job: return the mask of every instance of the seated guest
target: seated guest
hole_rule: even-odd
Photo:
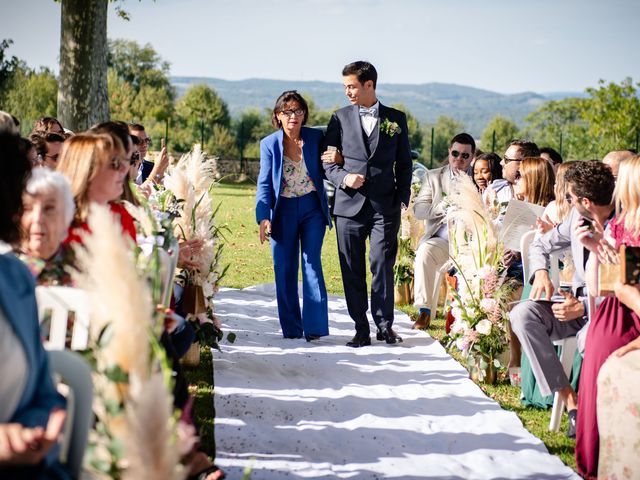
[[[545,396],[557,391],[569,411],[569,436],[575,436],[575,422],[577,414],[577,396],[564,372],[552,342],[556,340],[576,335],[587,322],[587,316],[584,268],[585,262],[585,251],[574,230],[574,226],[584,217],[604,224],[613,212],[611,201],[615,183],[610,168],[599,162],[572,162],[565,175],[569,193],[567,199],[573,208],[568,216],[562,223],[534,241],[530,247],[529,262],[532,275],[527,281],[533,283],[529,300],[516,305],[510,313],[511,328],[518,338],[529,360],[541,394]],[[571,247],[575,265],[571,293],[559,292],[564,298],[563,302],[555,303],[533,301],[544,296],[549,299],[554,289],[548,274],[551,254]]]
[[[543,147],[539,149],[540,153],[540,157],[544,159],[549,162],[553,169],[554,173],[557,174],[558,167],[563,164],[563,159],[559,152],[551,147]]]
[[[628,304],[635,306],[634,300],[638,297],[634,286],[626,285],[617,287],[617,296],[611,295],[605,296],[592,317],[587,334],[579,387],[578,408],[580,414],[577,420],[576,453],[576,462],[579,473],[586,478],[595,478],[597,475],[599,443],[598,420],[596,415],[597,379],[600,368],[611,354],[631,343],[636,346],[640,341],[640,317]],[[594,217],[592,226],[580,225],[575,227],[575,234],[581,242],[590,252],[586,268],[587,282],[590,294],[594,296],[599,295],[598,272],[600,263],[620,263],[616,253],[622,244],[628,247],[640,247],[640,190],[636,187],[640,181],[640,155],[623,160],[620,164],[619,175],[614,194],[616,210],[616,218],[609,223],[611,243],[604,237],[606,218]]]
[[[62,245],[63,240],[67,237],[68,229],[74,216],[75,207],[69,183],[65,176],[58,172],[42,167],[35,167],[27,183],[23,196],[24,209],[21,218],[21,230],[20,253],[36,278],[36,283],[42,285],[67,285],[71,283],[70,277],[64,267],[72,262],[72,253],[68,247]]]
[[[631,413],[637,411],[637,406],[640,401],[639,382],[629,380],[640,378],[640,336],[633,340],[610,355],[600,369],[597,379],[597,423],[600,436],[600,444],[598,466],[598,479],[631,478],[640,472],[638,462],[638,445],[640,445],[640,432],[638,416]],[[615,289],[616,297],[640,318],[640,291],[638,286],[618,284]]]
[[[33,279],[24,265],[11,254],[0,255],[0,379],[0,479],[66,479],[71,477],[58,460],[56,444],[65,420],[64,400],[57,392],[53,384],[46,354],[41,343]],[[20,139],[17,135],[0,133],[0,203],[0,241],[12,244],[20,240],[20,229],[18,223],[22,208],[22,192],[31,167],[19,144]]]
[[[491,186],[495,193],[496,198],[499,203],[505,204],[514,197],[513,191],[513,187],[520,175],[520,165],[523,158],[539,156],[539,151],[537,145],[531,141],[523,140],[514,140],[509,145],[505,153],[501,163],[502,167],[502,180],[494,181]]]
[[[86,133],[73,136],[65,142],[61,155],[58,171],[64,174],[70,182],[76,205],[76,212],[65,243],[73,242],[82,243],[81,232],[88,231],[87,219],[91,203],[109,205],[112,212],[119,218],[124,234],[128,235],[135,243],[136,233],[133,219],[126,209],[118,200],[122,194],[124,183],[130,164],[125,148],[118,137],[108,134],[94,134]]]
[[[480,192],[484,192],[487,187],[495,180],[502,179],[502,168],[500,164],[501,160],[497,154],[493,153],[484,153],[476,156],[473,165],[472,177],[475,185],[477,186]]]
[[[627,158],[633,157],[636,153],[630,150],[616,150],[608,153],[602,160],[602,162],[611,168],[613,174],[616,181],[618,177],[619,166],[621,161]]]
[[[554,200],[554,191],[555,177],[552,166],[545,160],[540,157],[527,157],[522,160],[520,166],[520,173],[513,186],[514,195],[518,199],[534,204],[546,207],[550,202]]]
[[[41,165],[51,169],[56,169],[61,149],[65,139],[62,135],[55,133],[39,132],[41,133],[32,133],[29,137],[30,142],[33,144],[38,156]]]
[[[151,139],[147,134],[144,126],[140,124],[129,124],[129,131],[132,137],[136,137],[138,141],[141,164],[136,177],[132,177],[138,185],[161,182],[169,163],[169,159],[167,150],[162,139],[160,155],[158,162],[153,162],[147,159],[148,148],[151,143]]]
[[[414,304],[419,310],[419,316],[413,326],[414,329],[423,329],[429,327],[431,319],[437,313],[430,311],[432,300],[439,285],[435,285],[436,273],[445,264],[449,258],[448,230],[446,222],[446,216],[445,197],[451,192],[451,185],[457,175],[466,175],[475,153],[476,144],[472,136],[466,133],[460,133],[452,138],[448,152],[448,165],[428,171],[419,193],[416,198],[414,205],[414,214],[417,219],[426,221],[425,233],[420,240],[416,253],[414,268]]]
[[[547,232],[563,221],[569,213],[571,206],[567,201],[566,197],[567,193],[567,184],[565,180],[565,174],[572,162],[565,162],[560,165],[556,172],[554,190],[554,199],[547,205],[543,214],[536,222],[536,229],[539,236]]]

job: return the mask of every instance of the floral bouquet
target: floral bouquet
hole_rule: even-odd
[[[197,255],[192,256],[191,261],[197,265],[193,268],[181,270],[177,277],[178,282],[184,287],[183,303],[188,319],[192,324],[201,343],[216,347],[222,335],[219,323],[214,314],[213,299],[219,288],[219,282],[227,270],[221,266],[222,245],[219,241],[222,237],[221,230],[216,224],[215,217],[218,208],[214,207],[213,190],[216,184],[216,176],[215,159],[206,157],[202,151],[200,145],[195,145],[193,150],[184,156],[168,170],[163,182],[165,190],[171,192],[173,200],[168,204],[179,213],[173,221],[174,234],[182,241],[197,239],[202,240],[203,246]]]
[[[463,175],[458,177],[454,183],[453,191],[448,198],[447,220],[449,225],[449,235],[451,264],[456,270],[459,278],[457,291],[453,291],[452,314],[455,319],[449,335],[450,344],[459,349],[467,360],[467,364],[472,375],[483,381],[491,371],[500,366],[497,356],[508,347],[507,322],[507,303],[513,290],[512,284],[506,280],[506,269],[503,263],[504,247],[498,239],[494,224],[493,211],[487,207],[469,176]]]

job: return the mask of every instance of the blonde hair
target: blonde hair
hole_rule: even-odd
[[[554,185],[555,177],[552,166],[544,159],[540,157],[527,157],[522,160],[520,167],[521,182],[524,182],[525,199],[529,202],[538,205],[545,206],[554,199]]]
[[[124,148],[121,141],[115,136],[108,134],[96,134],[84,133],[73,136],[64,142],[58,163],[57,170],[66,176],[70,183],[76,206],[75,222],[84,222],[87,216],[90,202],[89,197],[89,191],[92,182],[95,178],[101,166],[108,164],[114,154],[119,155],[125,155]]]
[[[640,183],[640,155],[636,155],[625,159],[620,162],[619,170],[614,193],[617,220],[624,225],[624,229],[636,234],[640,232],[640,190],[638,186]]]
[[[568,192],[568,184],[565,180],[565,174],[572,162],[564,162],[559,165],[555,175],[555,185],[554,189],[557,218],[556,221],[559,223],[565,219],[570,212],[571,206],[566,199],[566,195]]]

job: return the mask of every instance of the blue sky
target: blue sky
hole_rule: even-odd
[[[367,59],[376,65],[381,83],[455,83],[506,93],[522,92],[581,91],[602,79],[618,82],[628,75],[640,82],[640,53],[638,35],[640,0],[206,0],[125,0],[121,5],[132,15],[129,22],[116,18],[113,3],[109,8],[108,34],[110,38],[124,38],[151,44],[165,60],[171,62],[171,75],[218,77],[231,80],[250,78],[339,81],[342,65],[357,59]],[[30,66],[46,65],[57,71],[60,30],[60,4],[50,0],[0,0],[0,38],[12,38],[15,43],[8,52],[27,61]]]

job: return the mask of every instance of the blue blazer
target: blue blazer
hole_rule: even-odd
[[[260,143],[260,171],[257,184],[256,203],[256,220],[258,224],[265,219],[272,221],[278,209],[279,196],[282,182],[283,158],[283,130],[281,129],[264,138]],[[314,184],[326,223],[331,228],[332,224],[329,212],[328,204],[324,187],[324,173],[320,158],[320,154],[322,146],[323,134],[321,130],[302,126],[301,137],[303,141],[302,154],[309,175]]]
[[[55,407],[65,408],[65,400],[55,389],[50,372],[47,353],[43,348],[38,318],[35,294],[35,286],[33,276],[22,262],[11,254],[0,255],[0,308],[13,328],[25,353],[28,365],[27,379],[24,391],[11,421],[30,427],[41,426],[46,428],[50,411]],[[48,463],[54,461],[58,450],[54,447],[47,456]]]

